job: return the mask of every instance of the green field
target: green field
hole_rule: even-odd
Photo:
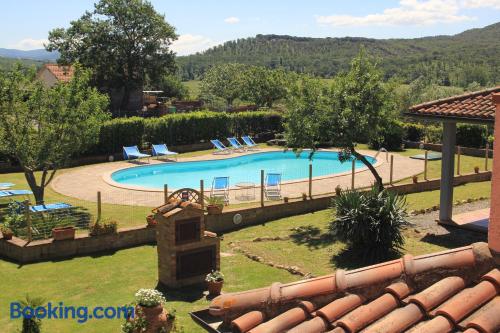
[[[190,99],[197,99],[199,95],[200,89],[200,82],[202,81],[196,80],[191,80],[189,81],[184,81],[183,83],[189,90]]]

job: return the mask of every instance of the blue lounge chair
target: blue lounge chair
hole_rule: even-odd
[[[10,183],[0,183],[0,189],[7,189],[15,185],[16,184]]]
[[[224,145],[220,140],[216,139],[214,140],[210,140],[216,150],[213,154],[230,154],[231,152],[231,150]]]
[[[40,205],[30,206],[30,211],[34,213],[39,213],[52,212],[57,210],[68,209],[73,208],[73,206],[69,204],[63,203],[54,203],[50,204],[46,204]]]
[[[266,198],[272,200],[281,200],[282,196],[281,195],[281,174],[279,173],[267,173],[266,175],[264,193],[265,191]]]
[[[178,153],[176,152],[169,151],[168,146],[167,148],[166,144],[156,144],[158,145],[153,144],[152,147],[152,155],[157,157],[162,156],[175,156],[175,157],[177,161],[177,157]]]
[[[234,151],[242,152],[246,150],[246,148],[240,144],[240,142],[234,137],[230,137],[232,138],[227,138],[227,139],[233,148]]]
[[[0,193],[0,198],[7,198],[17,196],[29,195],[33,193],[32,192],[28,190],[1,190]]]
[[[123,155],[125,160],[139,159],[142,158],[148,158],[148,162],[149,164],[149,159],[151,156],[152,155],[145,154],[140,152],[137,146],[131,146],[129,147],[123,147]]]
[[[253,140],[251,137],[247,136],[242,136],[241,138],[246,146],[247,150],[258,150],[260,149],[256,148],[257,146],[257,145]]]
[[[229,177],[215,177],[212,183],[212,187],[210,195],[211,198],[217,197],[223,199],[224,203],[227,204],[229,203]]]

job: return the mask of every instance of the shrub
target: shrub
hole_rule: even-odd
[[[162,293],[158,291],[155,289],[140,289],[136,292],[135,296],[137,304],[144,307],[155,307],[163,304],[167,301],[166,300]]]
[[[404,138],[409,141],[418,142],[423,140],[424,139],[425,131],[425,126],[421,124],[411,123],[404,123],[403,126],[405,133]]]
[[[347,244],[349,249],[360,255],[364,261],[371,263],[386,259],[401,249],[404,243],[402,231],[407,224],[406,201],[405,197],[386,190],[379,191],[375,186],[371,191],[366,192],[350,191],[343,191],[335,200],[334,220],[330,223],[329,227],[331,234]]]
[[[21,333],[40,333],[42,325],[41,319],[40,319],[35,316],[25,316],[22,321],[22,326]],[[25,299],[20,301],[23,311],[27,308],[33,309],[30,311],[35,311],[35,309],[44,305],[45,303],[45,299],[38,297],[30,297],[28,294]],[[29,311],[26,312],[29,313]]]
[[[100,129],[100,136],[98,145],[93,149],[92,153],[101,153],[105,154],[110,153],[121,152],[123,146],[130,146],[137,145],[141,147],[143,143],[144,127],[144,119],[139,117],[133,117],[129,118],[118,118],[105,122]]]
[[[463,124],[459,124],[457,127],[457,138],[456,136],[457,145],[467,147],[471,147],[480,148],[485,146],[488,138],[488,132],[487,127],[483,125]]]
[[[379,149],[383,147],[389,150],[400,150],[402,146],[404,134],[405,134],[404,129],[401,123],[397,121],[391,121],[386,123],[379,132],[378,138],[373,139],[370,143],[370,147],[374,149]]]
[[[90,226],[89,230],[89,234],[92,236],[96,236],[109,234],[113,234],[117,232],[117,225],[118,225],[116,221],[106,220],[104,221],[97,221]]]
[[[442,126],[426,126],[424,132],[424,140],[425,142],[434,143],[440,143],[442,139],[442,133],[443,129]]]

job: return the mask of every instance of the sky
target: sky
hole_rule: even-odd
[[[258,34],[281,34],[312,37],[343,37],[347,36],[381,38],[414,38],[426,36],[456,34],[468,29],[483,27],[500,21],[500,0],[329,0],[168,0],[150,0],[159,13],[164,14],[167,21],[174,26],[179,37],[174,43],[172,48],[180,55],[195,53],[230,40],[254,36]],[[71,21],[77,19],[87,10],[92,10],[95,0],[0,0],[1,5],[0,20],[0,47],[27,50],[41,48],[47,40],[48,31],[57,27],[68,27]]]

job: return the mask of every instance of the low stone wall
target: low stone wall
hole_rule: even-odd
[[[117,234],[94,237],[86,235],[79,235],[73,240],[60,241],[46,240],[34,241],[30,243],[15,237],[8,241],[0,239],[0,256],[21,263],[26,263],[49,260],[61,259],[126,248],[156,243],[156,237],[155,228],[140,226],[142,227],[124,228],[119,229]],[[239,209],[229,209],[218,215],[206,215],[206,230],[218,233],[224,233],[278,219],[296,215],[309,213],[326,209],[330,207],[333,196],[321,196],[302,201],[267,203],[265,207],[258,207]],[[401,194],[407,194],[426,191],[436,190],[440,188],[440,179],[435,179],[414,184],[404,184],[387,187]],[[454,181],[455,185],[461,185],[466,183],[487,181],[491,179],[491,172],[483,172],[476,174],[468,174],[455,177]]]
[[[476,157],[485,157],[486,153],[486,150],[484,149],[465,147],[460,147],[461,149],[461,153],[464,155]],[[434,151],[441,152],[442,150],[442,146],[441,144],[429,143],[424,143],[424,149]],[[422,142],[418,142],[406,141],[404,143],[406,148],[419,148],[421,143]],[[492,158],[493,156],[493,149],[489,148],[489,157]]]

